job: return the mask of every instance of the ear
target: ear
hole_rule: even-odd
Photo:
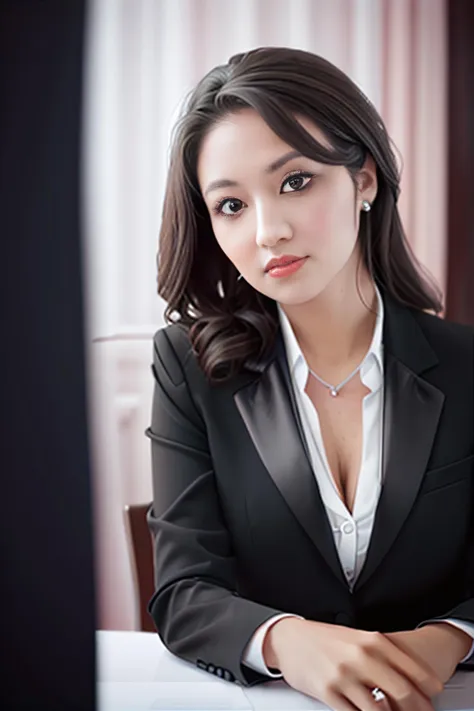
[[[375,162],[371,155],[369,154],[366,159],[363,166],[358,173],[356,177],[357,187],[357,202],[360,209],[362,201],[367,200],[371,205],[376,198],[378,184],[377,183],[377,174]]]

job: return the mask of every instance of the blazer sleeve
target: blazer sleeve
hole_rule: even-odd
[[[471,524],[470,538],[468,542],[465,568],[466,580],[466,590],[464,598],[453,608],[441,615],[423,621],[419,626],[423,626],[430,623],[435,622],[451,621],[464,622],[472,628],[474,624],[474,501],[472,508],[473,512]],[[457,668],[474,671],[474,654],[471,650],[471,655],[459,664]],[[474,481],[474,464],[472,475]]]
[[[431,622],[439,622],[453,620],[466,623],[471,626],[474,625],[474,500],[471,501],[471,520],[469,540],[467,546],[467,550],[465,564],[465,573],[466,583],[464,595],[457,605],[443,614],[431,619],[423,620],[422,626]],[[460,663],[457,668],[474,671],[474,653],[469,658]],[[474,355],[474,329],[470,329],[473,346],[472,351]],[[474,488],[474,461],[471,473]],[[474,384],[474,359],[473,362],[473,377],[470,382]],[[474,497],[474,491],[472,495]]]
[[[222,513],[204,422],[193,400],[182,365],[164,329],[155,335],[153,365],[154,386],[151,425],[146,432],[151,441],[153,502],[148,514],[148,521],[154,544],[155,591],[148,608],[163,644],[174,654],[221,678],[248,686],[267,681],[268,677],[242,664],[241,659],[245,648],[255,631],[263,622],[282,611],[240,597],[236,589],[236,565],[231,538]]]

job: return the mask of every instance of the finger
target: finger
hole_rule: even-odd
[[[435,711],[434,707],[430,700],[418,691],[416,697],[403,696],[396,698],[390,697],[387,693],[387,698],[389,699],[390,707],[392,711],[417,711]]]
[[[383,690],[389,702],[390,708],[394,711],[433,711],[433,708],[429,700],[411,680],[400,672],[396,667],[390,666],[390,662],[382,658],[375,658],[371,660],[370,670],[360,678],[366,685],[371,688],[375,686]]]
[[[382,699],[377,701],[377,700],[372,692],[372,690],[360,684],[354,684],[344,692],[346,696],[355,707],[364,711],[393,711],[389,700],[386,696]]]
[[[408,654],[395,645],[391,640],[385,638],[388,644],[382,646],[385,657],[391,666],[396,669],[406,678],[421,691],[424,696],[430,699],[440,693],[444,687],[441,681],[435,673],[433,669],[417,656]],[[431,704],[428,708],[432,708]]]
[[[356,706],[349,700],[344,696],[339,693],[335,692],[330,694],[324,699],[324,703],[325,703],[334,711],[361,711],[359,707]],[[381,711],[378,708],[377,711]]]

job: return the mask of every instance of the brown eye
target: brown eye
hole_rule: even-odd
[[[231,199],[227,198],[219,203],[216,208],[216,212],[225,216],[233,216],[237,214],[241,209],[243,204],[241,200],[235,199]]]
[[[281,192],[286,193],[293,192],[297,192],[303,190],[311,180],[313,176],[311,174],[303,173],[299,173],[291,176],[287,178],[283,184]],[[288,187],[291,189],[284,189]]]
[[[230,200],[223,206],[222,210],[225,214],[234,214],[240,210],[241,208],[242,203],[238,200]],[[228,207],[229,212],[227,213],[226,212],[225,207]]]

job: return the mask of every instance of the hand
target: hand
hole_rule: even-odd
[[[390,633],[385,635],[401,649],[411,656],[420,660],[431,667],[443,683],[449,680],[455,671],[457,665],[468,653],[472,645],[472,638],[461,630],[448,623],[441,622],[427,625],[414,630]]]
[[[297,690],[322,701],[337,711],[434,711],[430,699],[443,690],[443,684],[432,669],[420,659],[415,659],[400,648],[384,635],[377,632],[368,632],[340,626],[292,618],[284,618],[273,625],[266,635],[263,652],[267,666],[279,669],[287,683]],[[386,695],[387,699],[377,703],[371,693],[373,687],[379,687]]]

